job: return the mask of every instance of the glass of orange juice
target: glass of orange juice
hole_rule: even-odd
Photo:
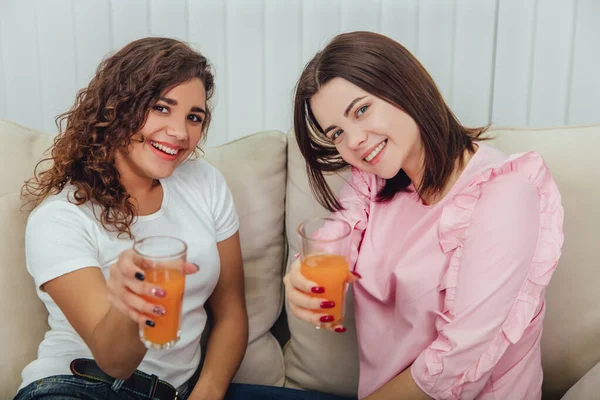
[[[166,349],[175,345],[180,339],[182,305],[185,283],[185,275],[184,271],[187,254],[187,245],[182,240],[168,236],[151,236],[136,241],[133,247],[134,251],[145,259],[145,281],[164,289],[167,294],[162,298],[143,296],[148,302],[162,306],[166,312],[164,316],[152,316],[155,323],[154,327],[143,326],[140,330],[140,338],[147,348]]]
[[[352,229],[347,222],[329,217],[308,219],[299,225],[298,230],[301,239],[300,256],[300,266],[302,275],[326,290],[321,294],[310,293],[311,296],[334,302],[334,307],[324,310],[315,310],[315,312],[327,314],[333,316],[333,321],[327,324],[334,326],[344,323],[345,303],[349,265],[350,242]]]

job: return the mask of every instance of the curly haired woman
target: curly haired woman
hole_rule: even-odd
[[[207,59],[182,42],[164,38],[146,38],[131,43],[102,62],[87,88],[80,92],[72,109],[58,121],[66,121],[65,129],[57,137],[51,149],[51,167],[34,175],[24,186],[24,195],[33,196],[37,206],[28,219],[26,234],[27,268],[48,311],[50,329],[39,347],[38,357],[23,370],[21,387],[15,399],[204,399],[223,398],[232,378],[240,364],[247,345],[248,325],[237,217],[231,194],[222,175],[205,161],[191,158],[204,138],[210,122],[211,112],[209,102],[213,93],[213,76]],[[173,348],[163,350],[147,349],[139,338],[139,326],[151,327],[166,311],[141,296],[163,297],[165,291],[145,281],[145,270],[131,249],[135,238],[162,234],[173,232],[188,244],[187,278],[182,311],[181,339]],[[201,358],[200,339],[207,320],[206,306],[212,312],[213,324],[202,370],[196,384],[193,377]]]

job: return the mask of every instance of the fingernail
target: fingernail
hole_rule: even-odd
[[[335,307],[335,302],[331,301],[323,301],[322,303],[321,301],[320,307],[323,308],[328,309],[326,308],[331,308]]]
[[[352,274],[358,278],[361,279],[362,277],[359,273],[352,271],[351,272]]]
[[[136,272],[134,276],[135,276],[135,278],[141,281],[142,281],[146,278],[145,277],[142,273],[138,272]]]
[[[337,327],[336,329],[335,327],[335,332],[342,333],[343,333],[347,331],[345,327]]]
[[[320,319],[321,322],[332,322],[334,320],[333,316],[329,315],[325,315],[327,316],[322,316]]]
[[[312,293],[315,293],[320,294],[325,292],[325,288],[323,287],[312,287],[311,290]]]
[[[300,253],[295,253],[294,258],[295,256],[296,261],[300,256]]]
[[[161,288],[155,287],[151,289],[151,294],[156,297],[164,297],[166,294],[165,290]]]
[[[146,322],[145,322],[147,326],[152,327],[156,326],[155,325],[155,323],[154,322],[150,320],[146,320]]]
[[[195,270],[199,270],[199,266],[197,264],[193,263],[188,263],[191,265],[197,269]]]
[[[166,314],[166,310],[163,308],[159,306],[155,306],[153,309],[153,313],[160,316],[164,316]]]

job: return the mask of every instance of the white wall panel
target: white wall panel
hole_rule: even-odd
[[[444,1],[434,0],[422,0],[418,2],[419,7],[418,18],[418,39],[415,54],[433,78],[439,89],[448,102],[452,85],[455,25],[456,21],[455,0],[448,0]]]
[[[381,9],[381,26],[380,33],[388,36],[397,41],[407,48],[411,53],[416,54],[418,38],[419,16],[419,0],[406,0],[402,1],[394,0],[382,0]]]
[[[9,1],[3,9],[3,20],[1,36],[1,42],[4,66],[5,81],[6,115],[8,119],[21,124],[43,130],[45,120],[42,110],[42,92],[40,82],[40,75],[37,36],[36,9],[34,0]]]
[[[288,0],[284,3],[278,0],[265,0],[265,51],[264,68],[265,84],[264,91],[265,95],[264,118],[263,127],[270,129],[276,129],[286,132],[292,125],[293,90],[296,82],[302,71],[303,67],[301,49],[300,45],[289,45],[301,43],[302,35],[302,25],[300,17],[302,12],[302,0]]]
[[[77,1],[73,1],[73,18],[75,51],[75,68],[76,72],[75,83],[76,89],[80,89],[86,86],[94,74],[98,65],[105,56],[113,50],[111,26],[111,3],[105,0],[86,0],[85,2]]]
[[[302,21],[302,64],[306,63],[337,34],[341,32],[340,23],[341,25],[340,0],[331,0],[327,1],[317,0],[303,0]]]
[[[431,74],[460,120],[469,125],[495,124],[504,125],[554,126],[563,124],[600,123],[600,75],[596,66],[600,64],[600,2],[594,0],[209,0],[0,0],[0,116],[24,125],[53,132],[55,116],[72,106],[77,90],[86,85],[103,57],[133,40],[150,35],[174,37],[185,40],[208,57],[214,67],[216,85],[212,123],[208,138],[208,145],[216,145],[265,128],[288,131],[291,126],[292,97],[294,86],[305,63],[336,34],[354,30],[368,30],[383,33],[400,42],[417,56]]]
[[[600,28],[599,20],[600,16],[600,1],[594,0],[578,0],[576,13],[575,24],[576,29],[575,33],[574,50],[572,58],[572,77],[569,100],[568,119],[568,124],[581,124],[598,123],[600,119]]]
[[[457,0],[456,7],[456,20],[454,36],[455,40],[452,73],[452,83],[449,98],[449,104],[462,123],[473,126],[482,126],[490,123],[491,101],[494,65],[494,52],[497,0]]]
[[[265,77],[264,64],[265,49],[264,36],[264,17],[263,0],[226,0],[227,35],[226,71],[228,79],[227,90],[228,139],[244,136],[263,129],[265,105],[264,92],[264,81]]]
[[[365,0],[354,3],[349,7],[350,2],[346,1],[341,2],[340,9],[340,26],[342,31],[379,31],[381,24],[381,0]]]
[[[0,118],[7,119],[6,98],[6,84],[5,86],[6,75],[4,69],[4,57],[2,49],[3,31],[3,19],[0,15]]]
[[[525,126],[527,122],[528,110],[530,97],[533,42],[533,34],[535,26],[535,13],[537,0],[499,0],[496,54],[492,122],[496,124]]]
[[[170,37],[181,40],[187,40],[188,36],[187,0],[149,0],[149,32],[151,36]]]
[[[571,57],[573,43],[575,0],[538,0],[537,11],[534,33],[533,54],[533,65],[528,79],[531,86],[527,124],[536,126],[543,125],[560,125],[565,123],[566,119],[568,93],[569,89]]]
[[[214,69],[216,89],[212,101],[213,110],[211,123],[207,139],[207,145],[216,145],[224,142],[228,136],[227,111],[227,68],[226,57],[227,47],[226,36],[227,24],[224,3],[211,0],[189,0],[188,5],[188,40],[190,44],[208,58]]]
[[[77,90],[76,85],[76,68],[75,45],[73,29],[73,15],[72,4],[70,0],[55,0],[51,2],[40,0],[36,0],[36,19],[40,77],[41,77],[42,114],[44,119],[42,129],[48,132],[56,132],[55,117],[70,108],[73,103],[74,94]]]
[[[113,45],[115,49],[119,49],[131,41],[150,35],[149,26],[150,13],[147,0],[111,0],[111,25]]]

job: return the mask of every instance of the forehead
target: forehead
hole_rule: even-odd
[[[310,108],[319,122],[323,119],[333,118],[337,116],[343,116],[344,112],[349,104],[356,98],[368,95],[368,93],[359,87],[342,78],[336,77],[322,86],[318,92],[310,99]]]
[[[163,95],[163,96],[175,99],[182,102],[188,101],[198,103],[200,103],[196,105],[204,105],[206,98],[206,91],[204,85],[201,80],[197,78],[194,78],[190,80],[179,84],[167,90]]]

